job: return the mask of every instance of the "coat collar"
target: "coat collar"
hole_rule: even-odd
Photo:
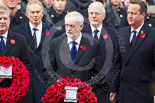
[[[26,23],[24,27],[24,32],[25,30],[24,34],[25,32],[25,36],[29,45],[32,43],[32,36],[30,28],[29,23]],[[37,49],[36,50],[39,48],[41,48],[43,42],[45,37],[48,36],[46,30],[47,32],[49,28],[48,27],[48,26],[43,23],[42,29],[41,40],[39,45]]]
[[[140,46],[141,44],[142,46],[142,44],[145,39],[149,34],[149,27],[145,22],[144,24],[140,31],[134,44],[130,49],[127,56],[126,63],[128,63],[128,62],[133,56],[136,52],[137,50]],[[145,37],[141,37],[141,33],[142,29],[145,35]],[[130,45],[130,40],[129,42],[130,35],[127,42],[128,45]],[[131,26],[130,28],[127,30],[131,30]],[[128,32],[131,33],[131,32],[132,31]],[[129,34],[128,33],[128,35],[129,35]],[[127,38],[127,37],[126,36],[126,38]]]
[[[70,51],[69,46],[67,43],[67,36],[65,36],[65,38],[62,42],[60,46],[61,49],[59,50],[64,52],[60,53],[61,54],[63,55],[61,56],[60,57],[66,58],[68,62],[67,64],[71,64],[72,63]],[[84,44],[87,48],[87,43],[90,43],[88,41],[84,36],[83,34],[81,40],[78,51],[75,58],[75,64],[83,54],[85,51],[80,48],[80,46],[84,46]]]
[[[6,45],[4,50],[4,54],[2,55],[6,55],[7,53],[14,44],[11,43],[11,40],[15,40],[14,35],[14,33],[10,30],[9,29],[8,33]]]

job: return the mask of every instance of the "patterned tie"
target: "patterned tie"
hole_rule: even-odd
[[[71,57],[73,64],[75,62],[75,58],[77,51],[76,44],[77,44],[74,40],[72,43],[71,53]]]
[[[0,41],[1,53],[2,55],[3,53],[5,48],[4,39],[3,41],[3,36],[0,36],[1,41]]]
[[[33,28],[34,32],[32,39],[34,44],[34,48],[36,49],[37,47],[37,43],[36,32],[38,29],[37,28]]]
[[[137,37],[136,34],[137,32],[134,30],[132,31],[134,34],[130,44],[131,48],[133,46],[135,42]]]
[[[96,29],[94,32],[95,34],[94,35],[94,39],[98,40],[98,38],[97,33],[100,31]]]

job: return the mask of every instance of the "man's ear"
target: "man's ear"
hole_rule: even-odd
[[[141,15],[143,15],[141,16],[145,18],[146,13],[144,11]]]
[[[81,24],[80,26],[80,30],[82,30],[84,26],[84,24]]]
[[[25,12],[25,16],[28,16],[28,14],[29,13]]]
[[[103,16],[103,21],[105,19],[106,15],[105,13]]]

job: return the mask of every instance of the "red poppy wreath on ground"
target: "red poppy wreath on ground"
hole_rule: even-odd
[[[54,85],[47,88],[46,91],[47,94],[44,95],[41,100],[45,103],[58,103],[60,100],[61,99],[65,97],[65,93],[67,91],[63,88],[68,87],[78,87],[77,93],[78,97],[77,99],[79,103],[97,103],[97,98],[92,91],[92,88],[87,84],[85,83],[87,82],[81,82],[81,80],[76,78],[77,79],[69,78],[63,78],[59,79],[56,83],[55,81]]]
[[[12,66],[12,82],[10,87],[5,87],[7,88],[1,87],[0,88],[0,103],[15,103],[19,100],[25,95],[28,90],[29,80],[29,73],[23,63],[24,62],[21,62],[18,58],[10,57],[1,57],[0,55],[0,66],[2,66],[6,68],[4,69],[10,68],[8,67]]]

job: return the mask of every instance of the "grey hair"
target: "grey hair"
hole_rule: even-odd
[[[77,21],[78,24],[80,25],[84,23],[84,18],[80,13],[76,11],[71,11],[73,12],[68,12],[70,13],[66,14],[65,19],[66,22],[66,19],[70,18],[71,19]]]
[[[1,2],[0,7],[0,13],[8,13],[9,17],[10,16],[10,12],[8,8],[3,4]]]
[[[102,10],[103,16],[106,12],[104,5],[100,2],[94,2],[90,4],[88,8],[88,14],[90,10],[91,5],[92,6],[93,6],[97,8],[102,8]]]
[[[31,0],[33,1],[29,1],[26,7],[26,12],[28,12],[28,7],[32,4],[36,4],[40,5],[40,6],[43,12],[44,10],[43,6],[41,2],[36,0]]]

